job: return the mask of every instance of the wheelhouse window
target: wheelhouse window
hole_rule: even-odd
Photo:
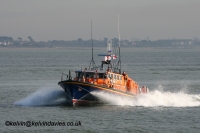
[[[110,73],[109,76],[109,78],[113,79],[113,74]]]
[[[116,74],[114,74],[114,79],[118,79],[116,77]]]
[[[87,78],[94,78],[94,73],[92,72],[85,72],[86,74],[85,73],[86,77]]]
[[[99,78],[102,78],[100,79],[105,78],[106,78],[106,74],[104,73],[97,73],[99,74]]]
[[[81,72],[76,71],[76,78],[81,78],[83,76],[86,78],[98,78],[103,79],[107,78],[107,77],[106,73],[102,73],[88,72],[83,72],[79,71]]]
[[[117,80],[119,80],[119,75],[117,75]]]
[[[80,78],[82,72],[76,72],[76,78]]]

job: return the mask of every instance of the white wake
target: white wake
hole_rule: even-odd
[[[153,90],[155,91],[152,91],[147,94],[140,94],[136,96],[134,97],[136,98],[128,98],[114,95],[102,92],[93,92],[92,94],[98,97],[103,101],[108,103],[109,104],[114,105],[118,105],[125,106],[123,105],[130,106],[134,106],[153,107],[159,106],[168,107],[189,107],[200,106],[200,94],[187,94],[183,92],[171,93],[173,92],[164,92],[157,90]]]
[[[160,106],[167,107],[191,107],[200,106],[200,94],[188,94],[184,92],[166,92],[158,90],[153,90],[155,91],[151,91],[147,94],[140,94],[132,98],[123,97],[110,94],[103,92],[92,92],[92,94],[96,96],[102,100],[103,101],[111,105],[129,106],[133,106],[154,107]],[[60,89],[56,88],[53,88],[48,87],[40,89],[24,98],[14,103],[15,105],[28,106],[33,106],[60,105],[66,102],[66,96],[64,91]]]
[[[65,93],[64,91],[60,89],[61,90],[54,88],[46,88],[48,87],[40,89],[24,98],[14,103],[15,105],[28,106],[43,106],[50,105],[48,106],[53,105],[59,105],[66,102]]]

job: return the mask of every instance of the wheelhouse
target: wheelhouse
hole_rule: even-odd
[[[101,72],[100,70],[100,72],[94,71],[75,71],[76,75],[75,79],[76,78],[79,79],[84,77],[85,78],[94,78],[105,79],[106,77],[106,73],[105,72]]]

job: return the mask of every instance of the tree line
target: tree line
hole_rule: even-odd
[[[28,38],[28,40],[24,40],[20,37],[19,36],[17,40],[15,40],[11,37],[4,36],[0,36],[0,47],[37,47],[41,48],[46,47],[52,48],[59,47],[91,47],[93,43],[94,48],[95,47],[106,47],[109,42],[110,41],[110,44],[112,41],[112,44],[118,46],[119,42],[119,41],[116,37],[110,40],[109,41],[108,38],[104,38],[99,40],[93,39],[94,40],[88,39],[90,40],[84,40],[80,38],[79,38],[76,40],[72,40],[68,41],[64,40],[59,40],[41,41],[37,42],[30,36],[26,37]],[[185,46],[189,47],[194,46],[200,46],[200,42],[198,38],[196,37],[193,39],[174,39],[158,40],[154,41],[148,40],[136,40],[138,41],[131,40],[133,41],[125,40],[120,40],[120,44],[121,46],[126,47],[176,47]]]

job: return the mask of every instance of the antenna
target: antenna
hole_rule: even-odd
[[[119,41],[119,58],[118,65],[120,65],[119,73],[121,74],[121,61],[120,48],[120,38],[119,25],[119,13],[118,16],[118,29]]]
[[[94,68],[95,64],[93,57],[93,44],[92,31],[92,19],[91,22],[91,35],[92,47],[92,59],[91,59],[89,68],[89,70],[92,63],[92,68],[93,66]]]

